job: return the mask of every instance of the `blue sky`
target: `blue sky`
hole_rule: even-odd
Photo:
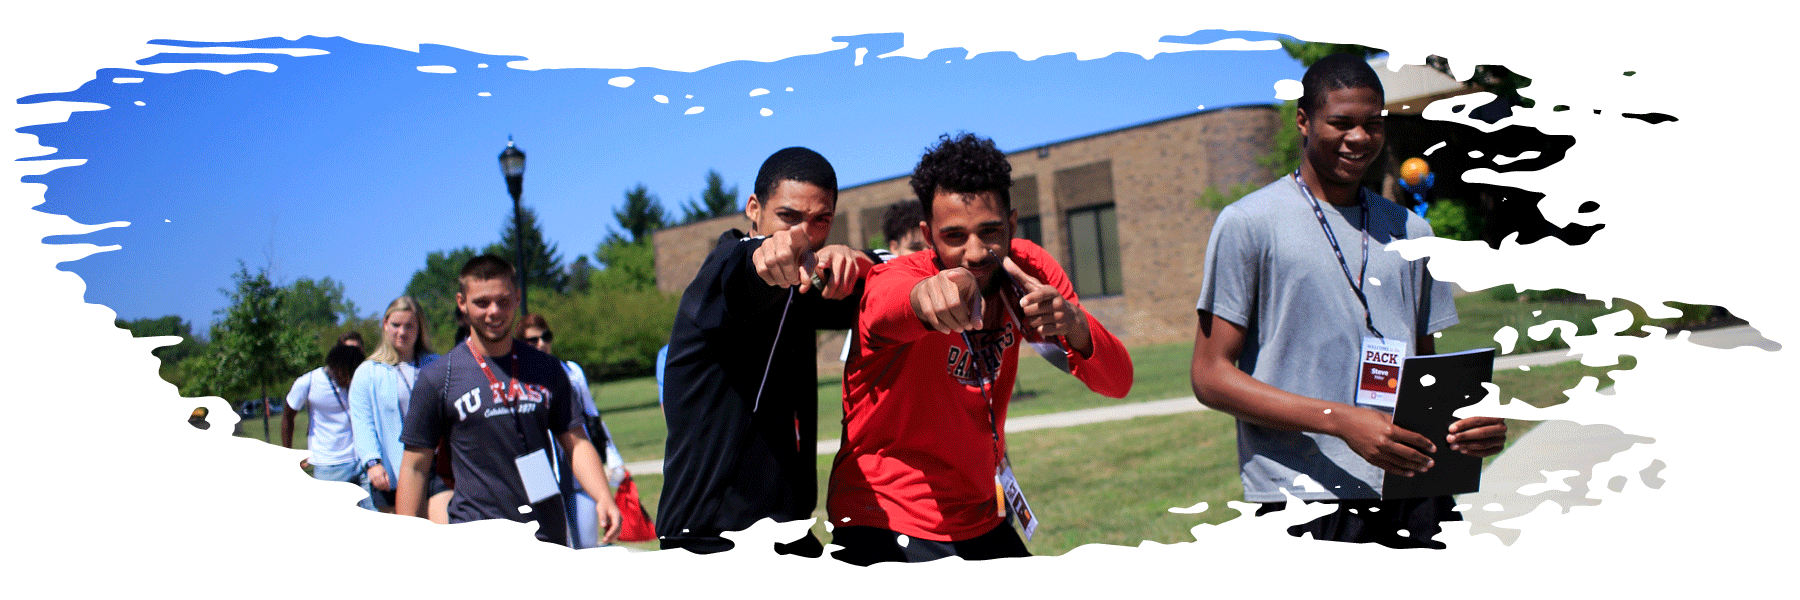
[[[87,301],[109,306],[126,319],[178,314],[203,332],[227,302],[221,293],[241,259],[252,268],[268,264],[279,283],[302,277],[337,279],[364,315],[378,311],[402,290],[429,251],[496,242],[512,211],[496,159],[509,134],[528,155],[524,202],[538,211],[546,234],[567,261],[591,252],[616,223],[611,214],[627,189],[641,182],[675,215],[682,203],[700,194],[707,169],[717,169],[747,197],[761,159],[782,146],[808,145],[832,160],[845,187],[902,175],[938,134],[968,129],[1014,150],[1208,108],[1274,101],[1274,82],[1299,77],[1301,67],[1271,42],[1259,50],[1199,50],[1144,57],[1126,52],[1082,61],[1070,53],[1023,60],[1008,52],[934,51],[923,58],[881,57],[902,47],[901,33],[837,37],[843,49],[771,62],[733,61],[690,73],[646,68],[521,70],[506,66],[524,56],[487,55],[426,43],[416,52],[334,38],[150,41],[162,52],[142,64],[246,62],[274,65],[274,72],[189,70],[165,74],[130,68],[103,69],[76,90],[44,90],[19,101],[81,101],[110,108],[75,113],[67,122],[21,128],[55,151],[37,159],[82,158],[87,163],[24,179],[48,186],[42,210],[92,224],[125,221],[131,225],[45,241],[121,247],[61,266],[87,281]],[[1267,42],[1273,33],[1203,31],[1162,41],[1200,45],[1230,39]],[[219,46],[251,50],[221,55]]]

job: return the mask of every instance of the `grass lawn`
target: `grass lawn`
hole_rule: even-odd
[[[238,436],[262,440],[264,436],[262,416],[259,414],[252,417],[238,417],[241,421],[238,425]],[[293,439],[294,448],[301,449],[307,448],[307,429],[310,418],[310,411],[301,411],[295,415]],[[270,414],[268,422],[268,441],[276,445],[280,445],[282,414]],[[226,426],[222,423],[230,417],[220,413],[213,413],[206,418],[213,427]]]
[[[1542,408],[1567,402],[1568,398],[1565,392],[1574,388],[1585,377],[1595,377],[1598,381],[1597,389],[1604,389],[1615,384],[1610,372],[1630,370],[1636,367],[1636,358],[1622,354],[1618,365],[1606,367],[1588,367],[1574,361],[1547,366],[1532,367],[1527,372],[1516,369],[1499,370],[1494,373],[1494,383],[1500,390],[1501,398],[1509,400],[1515,398],[1535,407]],[[1507,443],[1509,445],[1541,422],[1506,418],[1508,428]],[[1494,457],[1489,457],[1483,464],[1491,463]]]
[[[1127,403],[1157,400],[1192,395],[1187,372],[1192,350],[1191,343],[1176,343],[1132,348],[1135,380],[1131,392],[1122,400],[1108,398],[1091,392],[1078,380],[1025,351],[1009,415],[1016,417]],[[663,456],[666,428],[656,397],[656,388],[653,377],[609,382],[593,385],[595,401],[627,462],[648,460]],[[819,416],[819,440],[839,439],[842,429],[841,374],[830,374],[819,378],[817,393]]]
[[[1194,541],[1190,531],[1195,525],[1222,523],[1239,515],[1225,503],[1243,500],[1237,472],[1234,420],[1213,410],[1195,413],[1147,417],[1073,427],[1022,432],[1008,436],[1009,451],[1027,497],[1043,523],[1028,546],[1035,555],[1059,555],[1083,544],[1098,543],[1134,546],[1145,540],[1166,543]],[[1628,357],[1619,366],[1595,368],[1572,362],[1524,371],[1508,370],[1494,374],[1503,395],[1542,407],[1566,401],[1565,392],[1587,376],[1599,377],[1601,388],[1611,384],[1607,371],[1629,369],[1636,363]],[[635,476],[645,507],[654,515],[662,484],[660,475]],[[823,494],[832,456],[818,457],[820,500],[814,533],[827,543]],[[1509,420],[1509,442],[1537,423]],[[1205,501],[1207,510],[1193,514],[1171,513],[1168,508],[1183,508]],[[654,542],[631,546],[654,550]]]
[[[1615,301],[1610,309],[1599,300],[1537,300],[1523,299],[1508,285],[1461,295],[1455,299],[1459,323],[1442,332],[1436,343],[1438,352],[1451,352],[1483,347],[1500,347],[1493,337],[1502,327],[1511,326],[1520,333],[1514,347],[1514,353],[1526,353],[1567,347],[1567,343],[1560,339],[1560,333],[1553,333],[1544,340],[1531,340],[1526,332],[1531,326],[1557,320],[1568,321],[1577,327],[1579,335],[1590,335],[1596,331],[1591,321],[1594,317],[1627,310],[1637,315],[1637,321],[1626,333],[1641,332],[1635,325],[1652,324],[1666,328],[1677,325],[1675,320],[1653,321],[1642,316],[1642,308],[1628,301]]]
[[[1059,555],[1082,544],[1099,543],[1133,546],[1145,540],[1167,543],[1193,541],[1189,529],[1203,523],[1220,523],[1238,516],[1225,502],[1242,499],[1236,466],[1234,420],[1220,412],[1207,411],[1019,433],[1009,436],[1010,449],[1022,486],[1043,523],[1029,546],[1036,555]],[[1031,356],[1024,356],[1010,415],[1021,416],[1188,396],[1191,341],[1132,348],[1136,380],[1129,396],[1119,401],[1088,392],[1080,382]],[[1518,328],[1558,318],[1591,328],[1590,317],[1611,312],[1595,303],[1517,302],[1478,292],[1456,299],[1462,322],[1444,333],[1437,346],[1443,352],[1491,346],[1493,331],[1507,324]],[[662,455],[665,430],[652,377],[594,384],[595,399],[627,461],[654,460]],[[1606,372],[1633,368],[1636,362],[1627,356],[1619,366],[1592,368],[1571,362],[1523,371],[1512,369],[1494,373],[1502,395],[1542,407],[1567,401],[1564,393],[1586,376],[1600,377],[1600,388],[1612,383]],[[820,378],[817,393],[820,418],[819,439],[837,439],[841,430],[840,380],[829,375]],[[646,509],[654,515],[663,483],[660,475],[634,475]],[[823,494],[832,456],[817,457],[820,497],[814,533],[827,542]],[[1537,423],[1509,420],[1509,443]],[[260,420],[246,419],[243,428],[248,437],[261,438]],[[1170,513],[1169,508],[1190,506],[1207,502],[1207,510],[1194,514]],[[304,447],[305,414],[296,422],[296,444]],[[626,544],[641,549],[656,549],[656,542]],[[279,436],[279,416],[270,420],[275,439]]]

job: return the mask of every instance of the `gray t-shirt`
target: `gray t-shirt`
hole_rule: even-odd
[[[1362,339],[1369,333],[1362,307],[1296,179],[1289,175],[1222,209],[1212,228],[1197,309],[1246,328],[1246,337],[1237,366],[1256,379],[1290,393],[1353,405]],[[1375,327],[1386,339],[1405,341],[1414,355],[1418,334],[1437,332],[1457,322],[1449,285],[1431,279],[1425,260],[1409,261],[1383,247],[1392,240],[1432,236],[1431,228],[1419,216],[1365,189],[1361,206],[1339,207],[1320,201],[1323,211],[1353,276],[1362,268],[1362,210],[1368,208],[1369,265],[1363,287]],[[1378,498],[1383,472],[1356,455],[1341,439],[1328,435],[1271,429],[1237,421],[1240,470],[1247,502],[1284,501],[1283,488],[1302,500]],[[1294,480],[1302,474],[1324,490],[1308,492]]]
[[[583,416],[572,394],[570,378],[555,359],[515,339],[510,355],[485,358],[494,379],[510,390],[514,375],[525,392],[517,399],[500,399],[466,344],[460,344],[420,371],[401,439],[407,448],[433,448],[447,436],[456,491],[448,510],[450,523],[497,518],[539,523],[538,539],[560,544],[566,539],[565,514],[561,496],[554,495],[533,505],[529,514],[518,511],[528,498],[515,458],[537,450],[548,450],[553,443],[551,436],[582,425]]]

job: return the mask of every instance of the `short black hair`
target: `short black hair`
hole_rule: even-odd
[[[1341,53],[1325,56],[1309,67],[1302,78],[1303,92],[1298,104],[1299,109],[1307,112],[1310,117],[1323,103],[1330,91],[1343,89],[1366,88],[1372,89],[1385,100],[1385,93],[1378,76],[1364,57],[1354,54]]]
[[[908,231],[916,231],[920,222],[924,220],[923,212],[920,200],[910,199],[897,202],[889,207],[884,216],[883,229],[886,243],[891,245],[904,238]]]
[[[484,254],[475,257],[466,262],[458,276],[459,293],[467,293],[467,282],[476,280],[483,281],[503,279],[510,284],[517,285],[513,280],[515,273],[513,266],[503,258],[492,254]]]
[[[1010,214],[1011,167],[1004,154],[991,139],[979,137],[967,132],[963,132],[954,137],[948,134],[941,135],[937,144],[927,149],[913,172],[910,183],[921,204],[924,217],[927,221],[932,214],[933,196],[940,189],[953,193],[966,194],[996,192],[1000,200],[1002,214]]]
[[[830,194],[835,203],[837,196],[837,179],[832,165],[819,153],[804,147],[789,147],[778,151],[768,157],[759,170],[753,192],[765,205],[780,182],[789,180],[816,186]]]
[[[354,371],[366,358],[366,354],[358,347],[346,344],[339,343],[328,351],[325,363],[328,376],[340,385],[346,385],[351,381]]]

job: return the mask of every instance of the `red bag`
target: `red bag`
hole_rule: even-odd
[[[652,541],[657,539],[653,524],[647,512],[642,505],[634,482],[628,470],[627,470],[614,498],[622,516],[621,530],[618,537],[619,541],[639,542]]]

